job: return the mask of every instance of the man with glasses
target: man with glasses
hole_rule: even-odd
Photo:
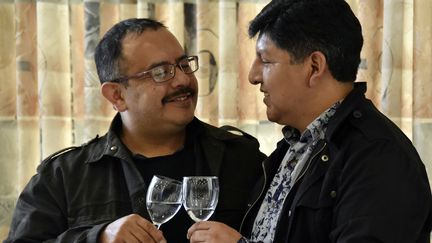
[[[246,199],[250,188],[257,178],[265,155],[260,152],[258,142],[248,134],[238,135],[202,122],[194,117],[198,91],[197,81],[193,73],[199,69],[197,56],[187,56],[178,41],[161,23],[148,19],[130,19],[118,23],[107,32],[96,48],[95,59],[103,96],[110,102],[118,113],[106,135],[95,139],[82,146],[68,149],[55,154],[44,160],[18,200],[7,242],[39,242],[53,240],[63,242],[187,242],[186,231],[193,223],[182,208],[173,219],[162,225],[160,231],[153,227],[146,209],[146,190],[152,176],[156,174],[181,180],[183,176],[200,175],[213,175],[219,177],[220,189],[219,203],[212,218],[238,229],[248,207]]]

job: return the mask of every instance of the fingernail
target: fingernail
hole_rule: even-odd
[[[163,240],[158,243],[167,243],[167,241],[165,240]]]
[[[187,233],[186,237],[189,241],[189,237]]]

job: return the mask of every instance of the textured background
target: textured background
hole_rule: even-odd
[[[247,24],[268,1],[203,1],[171,1],[116,0],[107,1],[85,0],[0,0],[0,140],[3,144],[0,148],[0,240],[6,237],[14,204],[19,193],[32,175],[41,159],[64,147],[83,143],[98,134],[104,134],[114,113],[110,105],[101,96],[93,59],[94,48],[100,37],[112,25],[122,19],[133,17],[152,17],[164,22],[185,47],[188,53],[199,55],[201,68],[197,74],[200,87],[200,95],[197,110],[198,117],[215,125],[229,124],[238,126],[258,137],[266,154],[272,151],[277,140],[281,137],[280,126],[267,122],[262,97],[257,87],[250,85],[247,80],[248,70],[254,56],[254,41],[247,38]],[[432,149],[432,67],[432,0],[348,0],[362,23],[365,41],[359,73],[358,80],[368,82],[369,89],[367,94],[381,110],[399,125],[416,146],[430,172]]]

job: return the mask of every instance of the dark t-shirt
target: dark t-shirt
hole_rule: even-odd
[[[184,148],[170,155],[148,158],[141,155],[134,155],[133,158],[136,165],[147,185],[149,185],[153,175],[161,175],[182,181],[183,176],[195,175],[195,171],[194,140],[193,136],[189,133],[187,136]],[[161,225],[160,229],[163,233],[168,242],[168,243],[189,242],[186,238],[188,228],[194,223],[187,214],[183,206],[172,219]]]

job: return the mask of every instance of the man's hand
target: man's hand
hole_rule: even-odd
[[[220,243],[236,243],[242,237],[240,233],[226,225],[222,223],[211,221],[203,221],[194,224],[190,227],[188,231],[187,236],[191,243],[197,242]]]
[[[109,224],[100,235],[99,240],[100,243],[108,243],[125,242],[132,243],[136,242],[151,243],[166,243],[166,240],[163,235],[161,231],[156,228],[152,223],[147,220],[136,214],[132,214],[121,218]]]

